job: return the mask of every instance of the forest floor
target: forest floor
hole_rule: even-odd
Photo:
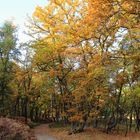
[[[38,140],[140,140],[140,132],[138,133],[129,133],[126,138],[124,135],[125,134],[107,134],[103,132],[96,129],[87,129],[82,133],[70,135],[68,135],[68,132],[66,128],[49,128],[48,125],[44,124],[43,124],[39,126],[38,126],[33,129],[33,131],[37,139]]]

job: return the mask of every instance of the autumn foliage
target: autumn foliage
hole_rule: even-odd
[[[30,27],[29,32],[33,39],[27,48],[32,50],[30,57],[24,67],[19,67],[15,64],[15,78],[13,78],[14,84],[14,96],[12,99],[13,106],[15,107],[13,111],[16,115],[23,116],[27,119],[29,117],[34,121],[44,120],[48,122],[61,122],[64,124],[72,124],[72,129],[70,133],[81,132],[88,123],[95,127],[101,127],[105,129],[108,134],[110,132],[115,128],[123,127],[126,133],[133,128],[138,132],[140,128],[140,2],[137,0],[59,0],[51,0],[43,7],[37,6],[28,26]]]

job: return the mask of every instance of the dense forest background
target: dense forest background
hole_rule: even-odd
[[[14,117],[21,116],[25,118],[25,122],[28,122],[28,118],[36,122],[42,121],[49,122],[59,122],[64,125],[71,124],[71,129],[70,133],[82,132],[86,126],[91,125],[94,127],[100,127],[109,132],[114,128],[123,129],[126,133],[131,130],[140,131],[140,0],[55,0],[51,0],[45,7],[37,7],[33,15],[29,20],[28,27],[28,34],[33,38],[28,42],[19,44],[17,34],[17,28],[10,22],[5,22],[0,28],[0,116],[9,117]]]

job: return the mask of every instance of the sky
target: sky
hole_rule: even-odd
[[[47,1],[48,0],[0,0],[0,25],[6,20],[12,20],[14,24],[18,26],[18,34],[20,42],[26,42],[24,41],[28,40],[28,36],[23,33],[23,32],[26,27],[24,25],[27,20],[27,15],[32,16],[33,11],[34,13],[35,7],[39,5],[40,6],[46,5]]]

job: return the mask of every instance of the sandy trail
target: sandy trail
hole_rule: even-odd
[[[123,133],[122,135],[120,134],[107,134],[102,132],[97,129],[90,128],[86,129],[83,133],[74,134],[72,135],[68,135],[68,131],[64,129],[60,128],[52,128],[50,129],[47,124],[43,124],[39,126],[34,129],[33,130],[35,135],[37,139],[38,140],[140,140],[140,134],[139,132],[135,133],[133,132],[127,135],[129,136],[125,137]]]
[[[41,125],[35,128],[34,131],[35,136],[37,139],[38,140],[58,140],[52,136],[49,135],[47,131],[48,129],[48,125],[44,124],[42,125]]]

